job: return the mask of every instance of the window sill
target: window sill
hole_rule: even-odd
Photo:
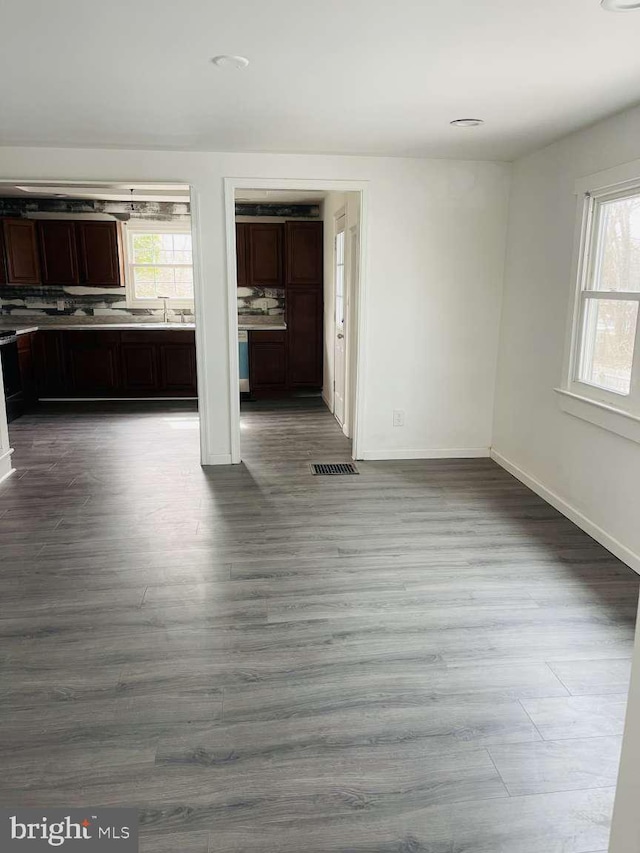
[[[559,396],[559,404],[562,411],[571,415],[577,417],[632,441],[640,443],[640,417],[630,413],[560,388],[553,389]]]

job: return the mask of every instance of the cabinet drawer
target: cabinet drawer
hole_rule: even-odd
[[[259,330],[261,331],[251,331],[250,333],[251,342],[258,343],[279,343],[284,344],[286,340],[286,330],[281,330],[265,331]]]

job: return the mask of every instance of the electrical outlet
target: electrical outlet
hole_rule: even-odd
[[[397,409],[393,411],[393,427],[403,427],[405,424],[405,411]]]
[[[57,302],[57,311],[62,312],[65,310],[65,300],[63,299],[58,299]]]

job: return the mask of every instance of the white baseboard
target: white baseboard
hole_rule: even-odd
[[[492,448],[491,453],[492,459],[569,519],[619,559],[640,575],[640,556],[628,548],[573,506],[514,463]]]
[[[385,460],[459,458],[476,458],[489,457],[490,453],[490,448],[486,447],[473,447],[471,448],[454,448],[415,450],[395,450],[363,451],[360,458],[364,460],[381,461]]]
[[[13,474],[15,470],[11,464],[11,457],[13,453],[13,449],[12,448],[0,455],[0,483],[1,483]]]
[[[204,466],[227,465],[232,464],[232,458],[231,454],[213,454],[205,457],[202,461],[202,465]]]

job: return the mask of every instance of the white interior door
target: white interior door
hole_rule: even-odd
[[[345,328],[346,330],[345,317],[346,302],[345,297],[345,235],[346,217],[343,215],[335,220],[335,273],[334,324],[335,328],[334,337],[334,414],[340,425],[344,426],[345,416],[346,355]]]

